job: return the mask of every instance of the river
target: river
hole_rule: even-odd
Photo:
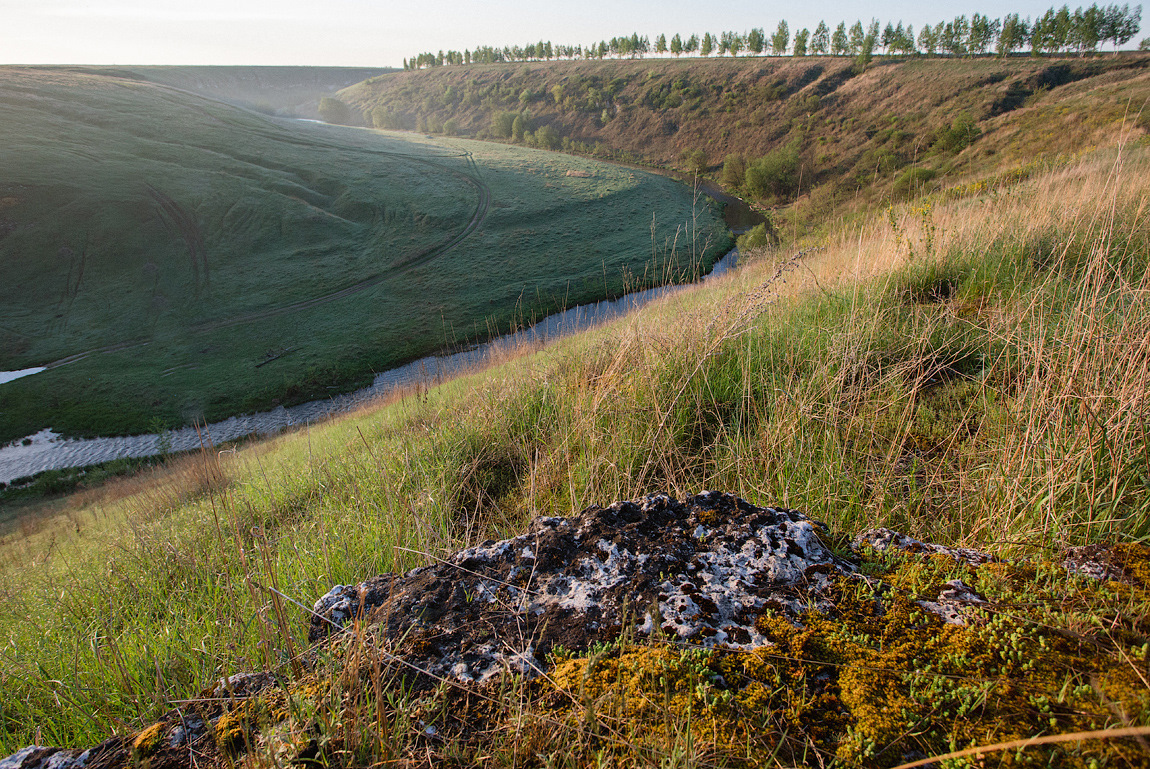
[[[531,327],[452,354],[428,356],[377,375],[370,386],[348,394],[258,413],[238,416],[197,428],[188,427],[153,434],[85,439],[64,438],[47,429],[0,448],[0,483],[10,483],[14,480],[48,470],[88,466],[123,458],[139,458],[199,449],[202,442],[216,445],[253,435],[268,436],[289,428],[308,424],[335,414],[344,413],[401,388],[433,385],[481,365],[489,358],[522,345],[540,345],[614,319],[633,311],[660,297],[686,288],[680,284],[635,292],[618,298],[581,306],[548,316]],[[704,282],[722,275],[737,266],[737,251],[733,250],[714,264]],[[37,370],[27,369],[20,372],[0,372],[0,382],[6,381],[4,374],[33,375]]]

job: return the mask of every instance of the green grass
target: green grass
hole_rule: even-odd
[[[520,111],[531,131],[545,126],[569,146],[594,155],[667,168],[690,169],[701,156],[704,174],[719,180],[725,158],[736,156],[749,163],[782,147],[797,149],[799,172],[782,190],[766,189],[760,204],[772,206],[776,225],[787,234],[826,236],[829,222],[867,213],[874,205],[906,198],[907,174],[932,176],[927,188],[945,188],[964,175],[984,175],[1002,167],[1111,144],[1124,123],[1148,125],[1143,107],[1150,96],[1150,57],[1143,54],[1097,57],[974,57],[970,58],[878,57],[860,74],[849,57],[731,57],[450,66],[378,76],[341,91],[341,97],[370,121],[372,117],[406,126],[453,124],[462,135],[497,139],[496,117]],[[978,136],[968,147],[944,139],[962,114],[972,120]]]
[[[1150,466],[1145,418],[1150,369],[1147,347],[1147,149],[1096,152],[1012,185],[894,207],[793,262],[762,251],[733,277],[658,302],[632,317],[439,387],[231,454],[204,453],[153,475],[88,492],[3,538],[0,574],[0,752],[31,742],[85,746],[150,722],[175,698],[189,697],[226,672],[286,666],[288,645],[261,584],[271,581],[306,605],[332,586],[407,567],[489,536],[511,534],[533,515],[571,515],[586,506],[664,489],[680,496],[704,488],[728,489],[754,502],[793,506],[844,535],[882,524],[931,541],[981,546],[1004,556],[1038,556],[1083,543],[1125,543],[1133,559],[1150,536]],[[752,672],[773,693],[745,704],[763,721],[750,758],[765,762],[782,732],[795,762],[807,747],[792,729],[818,722],[819,750],[839,752],[843,766],[891,764],[898,751],[868,757],[941,707],[963,709],[954,731],[943,722],[917,743],[938,751],[952,740],[1009,739],[1024,717],[1042,726],[1041,698],[1061,702],[1064,681],[1094,669],[1122,678],[1122,690],[1074,688],[1083,717],[1065,718],[1060,728],[1146,723],[1145,688],[1122,654],[1144,654],[1144,592],[1101,586],[1038,605],[1023,570],[1000,576],[978,572],[1016,612],[962,637],[929,634],[892,616],[891,637],[863,614],[842,626],[819,619],[810,634],[794,634],[787,670]],[[587,710],[535,712],[509,682],[495,727],[443,745],[439,759],[475,763],[493,751],[511,764],[566,750],[573,733],[587,762],[605,747]],[[626,721],[630,741],[608,746],[623,765],[655,763],[647,736],[673,734],[671,750],[698,760],[738,763],[753,748],[739,729],[728,743],[714,736],[740,724],[700,713],[705,692],[685,712],[668,706],[649,721]],[[394,688],[385,724],[357,692],[308,705],[346,741],[353,722],[381,733],[412,712],[441,712],[435,696],[410,703]],[[968,709],[980,682],[926,681],[901,667],[921,652],[961,677],[965,654],[950,643],[973,644],[1006,692],[994,708]],[[1063,647],[1039,681],[1011,662],[1038,626],[1097,638],[1098,645]],[[805,683],[823,663],[864,667],[839,681],[842,704],[820,711]],[[394,752],[416,761],[425,748],[415,730],[385,745],[367,740],[357,761]],[[883,717],[867,705],[896,686],[905,710]],[[910,564],[903,576],[914,590],[945,578]],[[287,628],[302,647],[307,621],[299,612]],[[570,717],[570,729],[530,728]],[[1105,635],[1113,620],[1126,623],[1121,638]],[[891,676],[865,674],[880,657]],[[1022,681],[1037,700],[1011,694]],[[619,726],[608,709],[602,729]]]
[[[65,70],[8,68],[0,72],[0,97],[5,110],[0,139],[6,148],[0,194],[0,369],[18,369],[81,356],[79,360],[0,387],[0,442],[50,427],[71,435],[140,432],[330,395],[371,381],[372,374],[449,345],[488,336],[557,308],[621,293],[629,286],[691,277],[727,245],[714,207],[693,200],[691,190],[658,177],[550,153],[459,142],[434,143],[355,130],[276,121],[200,97],[135,80]],[[699,248],[669,253],[667,246],[696,216]]]

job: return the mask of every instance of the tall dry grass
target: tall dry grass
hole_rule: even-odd
[[[1145,538],[1150,532],[1150,451],[1147,440],[1148,307],[1147,149],[1098,152],[1013,185],[900,205],[802,255],[759,253],[733,276],[662,300],[631,317],[541,349],[507,352],[488,370],[232,454],[207,453],[78,508],[34,536],[2,544],[0,620],[0,752],[31,741],[96,745],[107,733],[147,719],[221,675],[249,667],[288,666],[305,644],[306,616],[291,600],[307,605],[333,585],[420,564],[423,553],[439,554],[489,536],[511,533],[532,515],[571,515],[586,506],[660,490],[680,495],[717,487],[759,502],[793,506],[845,533],[881,523],[936,541],[961,542],[999,549]]]

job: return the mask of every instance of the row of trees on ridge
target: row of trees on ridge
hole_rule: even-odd
[[[659,34],[653,45],[648,37],[635,33],[585,46],[554,45],[549,41],[502,47],[482,46],[472,50],[421,53],[403,61],[404,69],[418,69],[435,66],[570,59],[639,58],[652,53],[659,55],[788,55],[870,56],[876,53],[910,55],[914,54],[962,56],[995,53],[1004,57],[1028,47],[1034,55],[1068,52],[1089,53],[1110,41],[1116,49],[1130,41],[1139,32],[1142,6],[1092,5],[1087,8],[1052,8],[1034,20],[1012,13],[996,19],[977,13],[923,26],[916,35],[913,25],[888,22],[883,28],[875,18],[866,27],[858,20],[849,28],[841,21],[833,31],[821,20],[813,32],[804,27],[792,35],[787,21],[780,21],[772,35],[757,27],[746,33],[728,32],[688,36]],[[1144,50],[1150,39],[1141,41]]]

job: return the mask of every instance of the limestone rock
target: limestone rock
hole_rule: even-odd
[[[769,608],[796,620],[805,610],[832,608],[826,594],[835,577],[854,572],[854,566],[832,554],[819,536],[822,526],[791,510],[757,507],[729,494],[708,491],[680,502],[664,494],[587,510],[576,518],[539,518],[519,537],[465,549],[433,565],[412,570],[402,577],[384,575],[355,586],[338,585],[316,602],[308,639],[315,641],[342,629],[355,617],[380,627],[387,637],[413,639],[404,646],[425,650],[415,663],[433,675],[481,681],[508,669],[531,676],[541,669],[541,659],[553,645],[582,650],[596,641],[610,641],[626,630],[707,646],[722,645],[749,649],[767,641],[754,627],[756,617]]]

